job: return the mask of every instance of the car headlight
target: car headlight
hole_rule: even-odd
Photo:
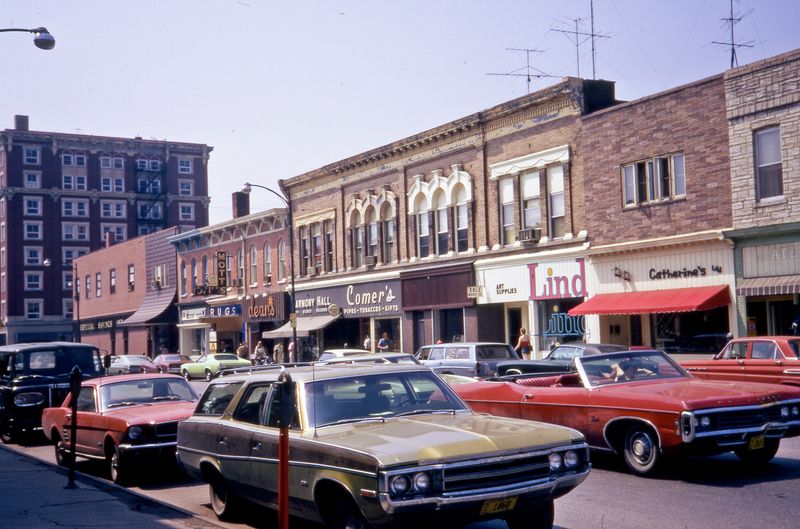
[[[24,393],[21,393],[15,396],[14,401],[15,405],[19,407],[28,407],[40,405],[45,402],[45,397],[42,393],[36,392],[28,392]]]
[[[579,457],[577,453],[573,451],[567,451],[563,457],[564,464],[566,468],[571,469],[576,467],[579,463]]]
[[[561,469],[563,460],[561,455],[557,453],[553,453],[549,455],[549,465],[550,471],[557,471]]]
[[[413,480],[414,489],[418,492],[426,492],[431,488],[432,482],[431,476],[425,472],[420,472],[414,475]]]
[[[405,494],[409,490],[411,483],[409,479],[406,475],[398,475],[391,478],[389,484],[389,488],[392,495],[399,496]]]
[[[788,418],[790,413],[788,406],[782,406],[780,410],[781,416],[783,418]]]
[[[709,416],[703,416],[699,417],[699,426],[703,428],[708,428],[711,424],[711,420]]]
[[[141,427],[137,426],[133,426],[128,429],[128,435],[129,439],[134,440],[140,439],[143,435],[143,431]]]
[[[793,406],[791,410],[793,416],[797,416],[800,415],[800,407],[796,406]]]

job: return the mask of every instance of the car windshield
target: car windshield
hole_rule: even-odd
[[[88,348],[52,349],[46,349],[31,351],[25,354],[16,354],[16,361],[13,367],[16,376],[55,376],[68,374],[74,366],[78,366],[82,373],[87,374],[99,373],[101,369],[99,357],[95,350]]]
[[[143,356],[137,355],[131,355],[127,357],[126,357],[130,364],[135,365],[139,365],[148,364],[150,363],[149,359]]]
[[[692,377],[688,373],[664,353],[660,351],[642,351],[628,352],[583,357],[577,360],[579,367],[592,386],[620,384],[637,381],[675,378]]]
[[[191,385],[182,378],[171,377],[169,378],[154,378],[131,380],[102,385],[100,391],[100,405],[103,410],[120,407],[135,405],[152,404],[164,401],[195,401],[198,397]]]
[[[311,428],[346,422],[355,422],[360,420],[379,419],[403,415],[458,411],[467,409],[465,405],[452,391],[449,387],[431,372],[407,372],[360,376],[324,380],[307,383],[305,387],[306,405]]]
[[[516,359],[517,357],[512,347],[508,345],[485,345],[476,347],[476,354],[478,359],[486,360],[487,359]]]
[[[234,354],[217,354],[213,356],[213,359],[217,361],[234,361],[239,359],[239,357]]]

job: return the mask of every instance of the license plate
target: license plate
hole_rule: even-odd
[[[749,450],[758,450],[764,448],[765,444],[765,439],[764,435],[759,435],[750,438],[749,443]]]
[[[514,509],[517,501],[516,495],[515,497],[491,500],[485,501],[480,512],[481,515],[489,515],[508,511]]]

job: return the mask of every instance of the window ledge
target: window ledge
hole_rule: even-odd
[[[686,195],[678,197],[667,199],[663,199],[645,202],[636,204],[624,205],[623,207],[623,211],[634,211],[649,207],[671,204],[683,202],[687,201]]]
[[[759,200],[755,203],[755,209],[764,208],[772,206],[779,205],[786,203],[786,199],[784,195],[775,196],[766,198]]]

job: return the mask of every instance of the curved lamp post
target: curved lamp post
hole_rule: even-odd
[[[34,44],[39,48],[45,50],[50,50],[54,48],[55,44],[55,39],[46,28],[42,27],[30,29],[18,28],[10,28],[0,29],[0,32],[25,32],[34,34]]]
[[[241,188],[241,192],[249,195],[254,187],[266,190],[272,193],[279,198],[287,206],[287,221],[289,233],[290,271],[290,321],[296,316],[295,303],[294,261],[294,243],[292,214],[291,197],[281,185],[282,194],[268,187],[261,185],[249,183],[245,183]],[[292,327],[292,340],[295,352],[295,360],[299,360],[299,348],[297,342],[296,319]]]

